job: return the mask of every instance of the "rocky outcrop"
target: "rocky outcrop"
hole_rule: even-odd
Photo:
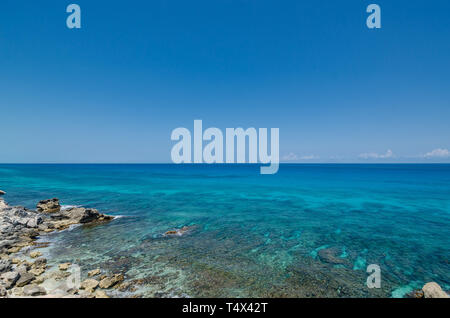
[[[50,213],[59,212],[61,209],[61,207],[58,199],[56,198],[52,198],[54,199],[43,200],[38,202],[37,207],[37,211],[39,212],[46,213]]]
[[[49,274],[44,275],[48,268],[47,261],[36,248],[47,246],[44,244],[35,243],[36,238],[50,232],[65,229],[74,224],[92,224],[110,221],[113,217],[99,213],[96,209],[92,209],[79,207],[66,209],[61,209],[58,199],[53,199],[41,201],[37,204],[37,211],[18,206],[9,206],[0,197],[0,297],[80,297],[101,298],[108,297],[102,290],[95,290],[101,282],[91,279],[83,282],[84,291],[72,287],[58,288],[53,290],[51,294],[41,284],[49,279],[58,282],[63,282],[72,274],[67,270],[71,267],[70,263],[60,264],[60,271],[54,271]],[[103,282],[102,286],[113,286],[124,279],[123,275],[113,275]],[[26,247],[32,250],[25,253],[16,254]],[[92,275],[99,275],[100,269],[92,271]],[[24,260],[24,256],[31,257]]]
[[[437,283],[433,282],[428,282],[430,283],[425,284],[422,289],[424,297],[425,298],[450,298],[450,296],[444,291],[442,289]]]
[[[0,190],[0,196],[4,195],[7,193],[4,191]]]
[[[79,224],[83,224],[109,221],[113,219],[113,217],[99,213],[98,210],[89,208],[78,207],[74,207],[56,213],[52,213],[50,216],[53,221],[51,225],[56,229],[60,230],[68,228],[70,225]]]

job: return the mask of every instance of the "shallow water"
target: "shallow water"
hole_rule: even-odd
[[[426,282],[435,281],[450,290],[450,165],[282,165],[277,175],[260,175],[258,166],[244,165],[222,166],[191,165],[187,166],[163,165],[0,165],[0,188],[7,192],[6,199],[9,203],[33,208],[38,200],[57,196],[63,205],[82,205],[99,209],[103,213],[123,216],[107,224],[96,226],[82,226],[44,238],[54,242],[47,251],[56,263],[67,261],[80,264],[83,276],[90,270],[99,267],[114,273],[123,272],[129,280],[141,279],[138,293],[144,296],[173,297],[399,297]],[[370,264],[379,264],[382,277],[381,289],[368,289],[366,267]],[[164,232],[190,225],[190,229],[184,236],[164,237]],[[320,258],[321,250],[333,251],[333,261]]]

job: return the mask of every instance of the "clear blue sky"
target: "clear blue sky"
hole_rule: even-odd
[[[280,127],[280,156],[286,160],[305,162],[450,162],[450,1],[402,0],[330,0],[326,1],[202,0],[105,1],[101,0],[42,1],[2,0],[0,11],[0,162],[170,162],[170,132],[177,127],[193,128],[193,119],[202,119],[205,127]],[[366,6],[371,3],[380,4],[382,11],[382,29],[370,31],[366,26]],[[66,26],[66,5],[78,3],[82,10],[82,30],[69,30]]]

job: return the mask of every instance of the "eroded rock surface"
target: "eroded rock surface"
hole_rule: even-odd
[[[56,198],[52,198],[54,199],[43,200],[38,202],[37,206],[37,210],[38,212],[49,213],[59,212],[61,209],[61,207],[58,199]]]

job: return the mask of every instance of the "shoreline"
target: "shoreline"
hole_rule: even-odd
[[[99,213],[97,210],[78,206],[68,207],[61,207],[57,198],[38,202],[35,211],[21,206],[9,206],[2,197],[6,192],[0,190],[0,298],[38,297],[43,298],[106,298],[115,297],[116,291],[134,291],[130,283],[125,281],[123,273],[106,273],[99,268],[89,271],[85,280],[81,281],[81,269],[77,264],[63,263],[56,266],[49,266],[47,260],[39,250],[52,244],[45,241],[46,236],[52,233],[59,233],[77,226],[90,225],[100,225],[113,221],[115,217]]]

